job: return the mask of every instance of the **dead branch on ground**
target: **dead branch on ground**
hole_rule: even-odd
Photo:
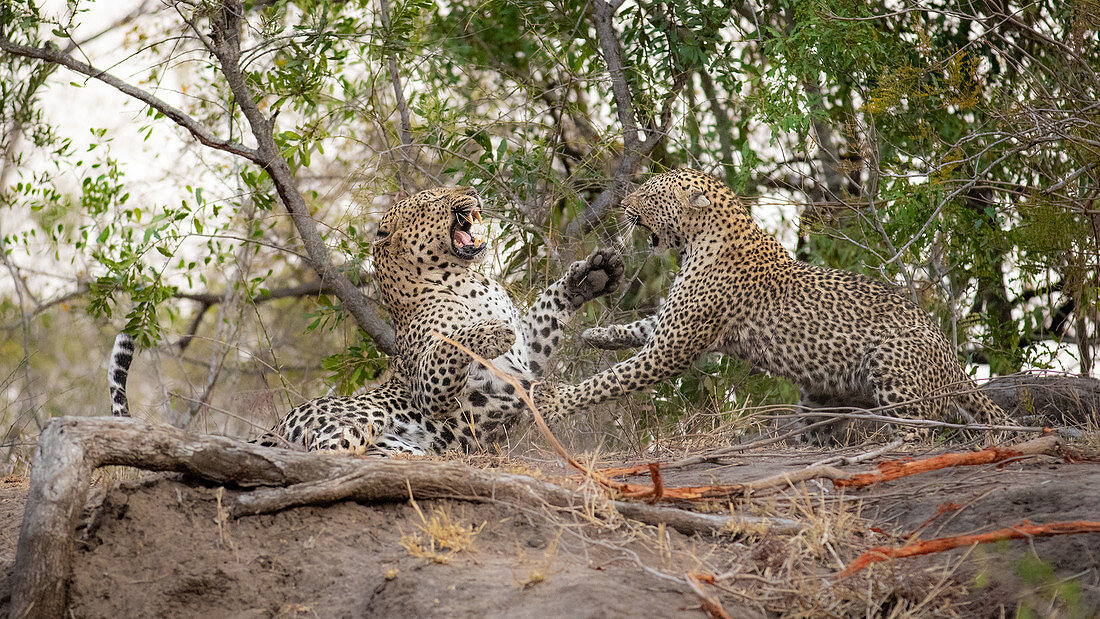
[[[684,576],[691,589],[699,596],[702,608],[707,615],[713,619],[731,619],[730,615],[725,611],[719,599],[706,593],[702,587],[702,583],[704,580],[711,583],[715,582],[713,576],[701,575],[695,572],[689,572]]]
[[[834,486],[858,488],[911,475],[953,467],[1000,463],[1009,460],[1026,456],[1043,455],[1057,455],[1063,452],[1064,442],[1054,433],[1008,448],[991,447],[977,452],[965,453],[949,453],[919,460],[907,461],[892,461],[879,464],[877,471],[871,473],[855,474],[842,479],[834,479]]]
[[[900,548],[878,547],[868,550],[855,559],[839,574],[838,578],[845,578],[873,563],[881,562],[893,558],[900,558],[937,553],[961,547],[1012,539],[1021,539],[1083,533],[1100,533],[1100,521],[1078,521],[1049,523],[1040,525],[1033,525],[1025,521],[1021,525],[1006,528],[982,534],[965,535],[921,541]]]

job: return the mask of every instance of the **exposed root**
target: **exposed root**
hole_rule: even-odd
[[[731,619],[730,615],[726,612],[718,598],[707,594],[702,587],[702,581],[713,583],[715,578],[711,575],[705,575],[694,572],[690,572],[685,575],[686,581],[690,587],[700,598],[702,609],[707,615],[713,619]]]
[[[967,453],[950,453],[915,461],[893,461],[879,464],[876,472],[852,475],[847,477],[833,480],[835,486],[858,488],[911,475],[957,466],[968,466],[998,463],[1025,456],[1042,455],[1056,455],[1061,453],[1064,447],[1062,439],[1057,434],[1050,434],[1007,449],[992,447],[977,452]]]
[[[921,541],[898,548],[891,548],[882,546],[873,548],[863,553],[853,561],[839,574],[838,578],[845,578],[871,564],[894,558],[900,558],[931,554],[973,545],[1012,539],[1020,539],[1084,533],[1100,533],[1100,521],[1078,521],[1050,523],[1041,525],[1033,525],[1025,521],[1020,526],[1006,528],[982,534],[965,535]]]

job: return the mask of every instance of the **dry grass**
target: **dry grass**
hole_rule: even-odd
[[[419,521],[413,523],[419,532],[407,533],[402,531],[400,545],[413,556],[441,564],[448,564],[454,555],[473,548],[475,538],[486,523],[477,526],[460,524],[454,520],[447,505],[433,504],[430,514],[426,515],[414,499],[410,498],[410,503],[418,515]]]

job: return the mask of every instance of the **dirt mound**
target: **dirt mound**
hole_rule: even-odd
[[[658,609],[666,615],[695,602],[679,587],[631,565],[623,551],[631,546],[614,535],[585,540],[548,523],[546,517],[501,505],[448,501],[363,506],[348,502],[325,507],[306,507],[224,522],[219,517],[219,490],[158,477],[145,483],[124,485],[110,492],[98,509],[75,564],[71,593],[73,614],[81,617],[243,615],[267,616],[298,615],[332,617],[391,616],[518,616],[536,611],[543,616],[640,616]],[[468,549],[452,553],[437,547],[437,558],[429,558],[427,524],[440,515],[454,526],[476,531]],[[413,545],[414,536],[420,537],[420,549]],[[599,544],[613,541],[608,550]]]
[[[750,528],[715,537],[683,536],[670,528],[630,523],[594,504],[588,509],[540,509],[493,500],[450,500],[296,507],[271,514],[229,519],[224,508],[240,492],[173,475],[149,474],[135,481],[102,483],[91,499],[79,530],[68,609],[78,617],[165,616],[544,616],[549,617],[700,616],[700,598],[683,581],[688,572],[715,576],[715,583],[702,585],[733,617],[841,615],[988,616],[1028,609],[1040,615],[1094,616],[1100,607],[1100,535],[1089,534],[1001,543],[879,564],[841,581],[838,571],[869,546],[904,543],[904,535],[918,530],[921,539],[992,530],[1020,523],[1096,519],[1100,511],[1100,465],[1041,458],[999,466],[960,467],[905,478],[857,491],[834,491],[828,483],[810,483],[736,507],[736,511],[798,518],[808,526],[801,535],[781,536]],[[733,484],[807,466],[826,454],[788,451],[752,453],[664,473],[665,485]],[[26,489],[25,480],[9,479],[0,486],[0,557],[10,573]],[[729,514],[727,503],[695,507]],[[0,589],[0,612],[6,612],[7,587]],[[542,465],[548,476],[562,471]]]

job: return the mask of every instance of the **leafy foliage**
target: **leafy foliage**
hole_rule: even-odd
[[[242,20],[239,64],[253,104],[271,123],[271,138],[296,187],[274,182],[271,165],[195,144],[167,110],[150,108],[133,124],[71,135],[44,112],[47,99],[87,84],[48,61],[0,52],[0,202],[3,248],[11,272],[37,291],[59,292],[29,268],[44,257],[96,317],[125,313],[127,328],[149,346],[167,334],[224,341],[226,325],[252,324],[261,334],[239,345],[262,357],[271,324],[285,317],[312,343],[331,332],[342,338],[323,365],[344,393],[379,375],[383,362],[372,331],[347,324],[346,303],[327,296],[292,311],[266,300],[322,276],[299,221],[285,216],[287,192],[301,196],[338,268],[369,294],[370,245],[376,220],[395,195],[449,182],[477,187],[491,212],[498,251],[490,270],[528,300],[568,263],[598,244],[625,244],[635,276],[629,287],[588,320],[625,320],[654,311],[675,261],[647,256],[603,209],[644,173],[691,165],[715,173],[748,198],[758,219],[805,259],[892,280],[938,318],[964,354],[1003,373],[1034,366],[1093,368],[1096,345],[1098,265],[1097,177],[1098,12],[1092,2],[977,5],[929,1],[903,7],[849,0],[785,0],[761,6],[705,0],[609,4],[536,0],[337,2],[314,0],[251,0],[236,7]],[[90,62],[161,96],[211,135],[252,148],[255,128],[208,34],[224,2],[178,3],[173,11],[159,6],[93,34],[82,23],[112,10],[104,3],[71,2],[55,15],[32,0],[16,0],[0,8],[0,37],[14,45],[84,52]],[[713,402],[726,414],[745,403],[792,401],[793,389],[753,377],[734,360],[704,363],[658,392],[662,416]],[[34,302],[19,299],[4,306],[4,320],[38,316]],[[135,138],[186,152],[143,161]],[[99,46],[100,33],[133,53],[114,63]],[[577,353],[566,370],[572,376],[592,371],[597,358]],[[148,166],[162,170],[156,183],[136,180]],[[599,26],[604,8],[612,13],[610,33]],[[632,138],[658,137],[643,153]],[[203,317],[221,303],[216,322]]]

